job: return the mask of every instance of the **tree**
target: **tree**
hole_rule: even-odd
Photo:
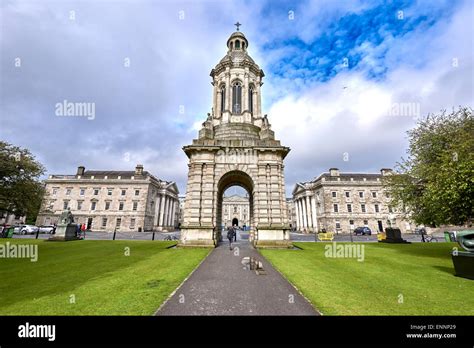
[[[45,171],[44,167],[39,163],[29,151],[2,141],[0,141],[0,211],[14,214],[18,216],[26,215],[29,222],[33,222],[40,208],[44,193],[44,187],[39,178]]]
[[[393,206],[402,206],[407,217],[419,224],[430,226],[472,224],[473,214],[474,188],[474,120],[471,108],[460,108],[450,113],[443,111],[439,114],[430,114],[418,122],[416,127],[408,132],[409,140],[408,158],[397,163],[394,174],[384,177],[384,184],[391,196]]]

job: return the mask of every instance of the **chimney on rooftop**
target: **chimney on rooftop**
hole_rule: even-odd
[[[77,174],[75,175],[80,176],[84,175],[85,169],[85,167],[83,166],[79,166],[77,169]]]
[[[382,168],[380,171],[383,176],[393,174],[393,170],[390,168]]]
[[[139,176],[142,175],[143,175],[143,165],[139,164],[137,164],[135,170],[135,175]]]
[[[329,170],[330,176],[334,176],[336,177],[340,176],[340,173],[338,168],[330,168]]]

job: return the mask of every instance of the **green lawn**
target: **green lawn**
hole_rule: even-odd
[[[260,251],[281,273],[305,295],[319,311],[326,315],[474,315],[474,281],[454,276],[454,270],[450,252],[457,243],[416,243],[404,245],[394,245],[378,243],[360,243],[365,245],[365,260],[361,262],[348,258],[325,258],[325,246],[329,243],[293,243],[304,250],[264,250]]]
[[[28,259],[0,258],[0,315],[151,315],[172,292],[209,252],[209,249],[167,249],[174,242],[144,241],[88,241],[54,242],[20,239],[4,239],[0,243],[38,244],[38,262],[32,262]],[[130,254],[126,256],[126,248],[129,248]],[[73,298],[76,303],[70,303]]]

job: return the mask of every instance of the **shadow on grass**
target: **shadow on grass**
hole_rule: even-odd
[[[26,301],[46,296],[52,296],[66,293],[90,281],[106,277],[119,270],[124,270],[161,252],[166,251],[169,243],[142,241],[90,241],[50,242],[46,241],[26,242],[19,240],[13,244],[38,244],[38,251],[39,257],[37,262],[32,262],[28,259],[0,259],[0,307],[9,306],[18,302]],[[130,256],[125,256],[126,248],[130,248]]]
[[[454,266],[452,267],[436,266],[434,266],[432,267],[442,272],[450,274],[454,276],[455,275]]]
[[[451,258],[451,254],[452,248],[457,246],[457,243],[413,243],[411,244],[393,244],[394,248],[401,253],[409,254],[413,256],[424,257],[439,258],[443,259],[447,258]]]

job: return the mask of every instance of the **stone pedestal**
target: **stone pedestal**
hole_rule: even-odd
[[[198,227],[189,226],[187,227],[182,227],[181,232],[181,237],[178,246],[183,247],[213,247],[217,246],[220,238],[215,234],[212,226],[208,227]]]
[[[76,233],[77,225],[75,224],[58,224],[56,230],[55,234],[49,238],[49,240],[54,241],[64,241],[77,240]]]
[[[378,241],[380,242],[387,243],[398,243],[409,244],[411,243],[401,238],[401,232],[399,228],[386,228],[385,230],[386,238],[382,240]]]
[[[470,252],[459,251],[455,252],[452,252],[452,259],[454,266],[456,276],[474,280],[474,253]]]
[[[256,233],[257,235],[253,243],[254,246],[260,248],[291,248],[292,244],[290,240],[290,229],[287,230],[282,227],[263,227],[258,228]]]

